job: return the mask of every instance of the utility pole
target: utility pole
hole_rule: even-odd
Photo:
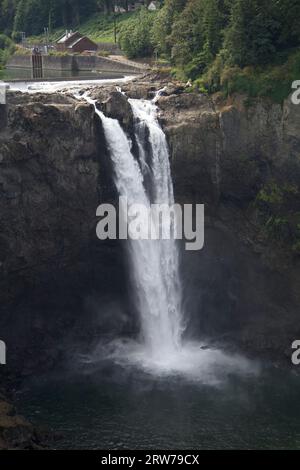
[[[21,32],[21,39],[22,45],[25,49],[26,34],[25,32]]]
[[[49,29],[48,27],[44,27],[45,41],[45,47],[48,54],[49,40]]]
[[[114,7],[114,12],[113,10],[114,20],[114,39],[116,45],[117,43],[117,17],[115,9],[115,5]]]
[[[52,27],[52,10],[50,7],[48,21],[48,25],[49,33],[51,33]]]

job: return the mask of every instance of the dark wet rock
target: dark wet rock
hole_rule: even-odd
[[[128,102],[128,97],[126,96],[114,86],[114,87],[93,88],[90,92],[90,97],[96,101],[96,105],[98,109],[104,113],[107,117],[111,117],[113,119],[117,119],[125,130],[126,132],[131,133],[133,129],[133,116],[131,108]]]
[[[27,421],[23,417],[16,414],[16,411],[12,404],[7,401],[1,394],[0,397],[0,450],[15,450],[28,449],[37,450],[45,448],[42,442],[42,437],[36,429]]]
[[[75,330],[81,332],[82,328],[74,328],[81,322],[88,326],[84,333],[98,335],[100,313],[86,312],[85,299],[97,295],[100,299],[111,291],[113,297],[122,296],[125,290],[123,279],[123,264],[118,243],[114,241],[99,241],[96,236],[96,209],[102,201],[115,201],[117,195],[113,184],[111,163],[108,155],[100,119],[96,116],[92,105],[61,94],[32,95],[8,92],[5,109],[6,125],[0,128],[0,284],[1,296],[0,338],[5,341],[9,350],[9,360],[6,368],[19,376],[32,374],[36,370],[43,371],[60,365],[68,349],[66,345],[67,337]]]
[[[97,102],[97,105],[104,114],[108,117],[118,120],[124,129],[131,133],[133,126],[133,115],[131,107],[126,96],[122,93],[118,91],[113,91],[105,101]]]
[[[153,98],[159,86],[151,85],[150,87],[149,83],[137,82],[133,82],[125,85],[122,85],[122,89],[125,93],[128,98],[137,99],[149,99]]]
[[[148,81],[150,80],[148,79],[144,81],[141,80],[137,81],[133,81],[121,86],[122,89],[126,94],[129,98],[138,99],[153,99],[158,91],[160,91],[162,96],[167,96],[181,94],[183,93],[185,88],[184,84],[177,82],[170,82],[167,80],[163,81],[159,80]]]

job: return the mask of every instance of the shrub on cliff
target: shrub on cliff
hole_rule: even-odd
[[[291,254],[296,255],[300,255],[300,208],[299,185],[294,182],[287,182],[283,183],[278,181],[272,180],[260,189],[256,197],[254,204],[257,210],[258,220],[261,229],[260,234],[261,238],[267,242],[274,243],[281,247]]]

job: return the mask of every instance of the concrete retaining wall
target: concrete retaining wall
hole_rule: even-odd
[[[76,69],[74,65],[74,57],[76,57],[71,55],[65,56],[57,56],[45,55],[42,57],[43,61],[43,69],[48,69],[52,70],[65,71],[63,70],[70,71]]]
[[[11,57],[7,65],[8,68],[32,68],[31,55],[25,55],[23,56],[19,55],[15,55]]]
[[[127,73],[141,73],[145,68],[137,66],[103,57],[95,56],[72,55],[60,56],[42,55],[44,69],[62,71],[67,71],[71,70],[84,71],[97,70],[101,71]],[[7,65],[8,68],[31,68],[31,56],[18,56],[16,55],[11,58]]]

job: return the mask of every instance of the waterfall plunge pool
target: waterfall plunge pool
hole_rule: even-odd
[[[41,425],[62,436],[50,446],[59,449],[198,449],[300,449],[300,377],[291,372],[266,367],[259,376],[228,375],[227,380],[217,386],[211,386],[176,377],[155,378],[135,368],[126,368],[107,362],[96,368],[84,367],[84,371],[41,378],[25,383],[19,395],[19,410],[36,425]]]

